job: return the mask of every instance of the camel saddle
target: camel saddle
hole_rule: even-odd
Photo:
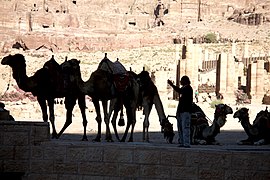
[[[126,74],[114,74],[113,77],[113,81],[117,92],[124,92],[126,89],[128,85],[129,81],[129,76]]]

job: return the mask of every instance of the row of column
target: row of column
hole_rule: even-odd
[[[239,84],[247,87],[247,93],[250,97],[252,103],[262,103],[262,99],[264,95],[264,59],[259,59],[251,63],[248,67],[247,73],[245,77],[244,70],[244,66],[243,62],[239,61],[235,61],[236,49],[236,45],[234,42],[232,45],[232,51],[229,53],[224,53],[224,52],[220,54],[217,62],[216,79],[216,94],[222,94],[224,103],[230,103],[235,102],[235,91],[239,88]],[[190,38],[182,48],[182,56],[181,60],[179,55],[179,46],[176,46],[176,59],[180,59],[178,63],[179,63],[179,67],[177,82],[183,75],[187,75],[191,80],[193,89],[198,89],[198,77],[199,75],[198,68],[200,65],[200,59],[202,59],[202,53],[200,46],[196,44],[193,44],[193,40]]]

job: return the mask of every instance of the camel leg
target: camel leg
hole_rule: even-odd
[[[135,109],[134,109],[130,107],[125,106],[126,108],[127,114],[126,112],[127,116],[127,126],[124,134],[122,138],[121,142],[124,142],[127,136],[130,126],[132,126],[131,128],[131,132],[129,140],[129,142],[133,142],[133,134],[136,121],[136,106]]]
[[[65,99],[66,115],[66,120],[64,125],[60,132],[58,134],[58,138],[62,135],[65,130],[72,122],[72,112],[74,107],[76,103],[76,98],[74,97],[66,97]]]
[[[81,96],[79,96],[78,101],[79,106],[82,116],[83,120],[84,134],[82,140],[83,141],[88,141],[87,134],[86,136],[86,132],[87,122],[88,124],[86,117],[85,109],[86,107],[85,96],[83,95]]]
[[[149,118],[152,107],[152,105],[147,103],[147,105],[142,106],[144,107],[143,111],[145,116],[143,124],[143,141],[149,142],[149,131],[148,133],[149,127]]]
[[[47,107],[45,98],[38,96],[37,99],[40,105],[42,111],[43,119],[44,122],[47,122],[48,120]],[[55,126],[54,119],[52,122],[52,119],[50,119],[52,127],[52,138],[57,138],[57,134]],[[49,107],[51,107],[50,105]]]
[[[44,122],[47,122],[48,120],[47,107],[45,98],[38,96],[37,99],[42,111],[42,116],[44,117],[42,117]]]
[[[110,109],[109,118],[111,113],[112,115],[112,111],[114,111],[111,123],[112,123],[113,128],[115,133],[115,135],[118,141],[120,141],[120,140],[116,126],[116,121],[120,107],[118,106],[120,106],[119,101],[116,100],[118,99],[113,99],[115,100],[111,100],[110,105]]]
[[[98,131],[97,135],[95,139],[93,139],[93,141],[98,142],[102,141],[101,140],[101,124],[102,120],[101,117],[100,108],[99,101],[96,99],[92,99],[96,112],[97,116],[96,115],[96,120],[98,124]]]
[[[109,126],[109,118],[107,110],[107,100],[103,101],[102,102],[103,109],[104,115],[104,119],[106,126],[106,138],[104,138],[108,141],[106,142],[113,142],[112,137]]]
[[[131,131],[130,135],[129,142],[133,142],[133,135],[136,122],[134,121],[132,121],[131,127]]]
[[[55,122],[54,109],[54,99],[52,98],[47,100],[49,108],[49,114],[50,112],[49,117],[50,121],[52,125],[53,132],[52,133],[52,138],[57,138],[57,134],[55,126]]]
[[[134,106],[131,111],[132,116],[131,119],[132,120],[131,123],[131,131],[130,135],[129,142],[133,142],[133,134],[136,122],[136,106]],[[148,134],[148,129],[147,132]]]

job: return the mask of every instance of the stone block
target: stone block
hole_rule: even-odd
[[[30,146],[15,146],[13,151],[14,155],[14,159],[17,160],[28,160],[30,157]]]
[[[140,173],[140,165],[138,164],[128,164],[122,163],[120,164],[119,165],[119,176],[122,177],[139,177]]]
[[[235,170],[229,169],[225,171],[224,179],[233,179],[237,180],[238,179],[240,180],[245,179],[245,171],[237,170]]]
[[[4,135],[4,140],[3,144],[6,145],[29,145],[29,136],[28,132],[19,132],[13,131],[15,132],[5,132]]]
[[[233,153],[232,158],[231,168],[235,170],[246,170],[250,169],[255,170],[259,170],[257,171],[263,170],[270,171],[270,164],[269,153],[265,152],[249,153],[242,152],[240,153]]]
[[[225,174],[223,170],[224,169],[217,169],[213,170],[213,168],[200,168],[199,170],[198,179],[210,179],[214,180],[214,179],[218,180],[223,179],[223,178]]]
[[[57,175],[57,174],[40,173],[39,173],[31,173],[27,175],[25,179],[30,180],[58,180]]]
[[[159,162],[163,165],[178,165],[182,166],[186,164],[186,154],[188,153],[181,151],[161,151],[161,162]]]
[[[154,150],[150,149],[146,150],[139,149],[135,149],[134,152],[134,163],[147,164],[160,164],[160,151],[158,150]]]
[[[51,140],[50,139],[50,134],[49,123],[48,126],[40,125],[35,124],[37,125],[32,126],[30,134],[30,143],[33,144],[40,144],[42,142]]]
[[[211,151],[207,153],[197,152],[189,152],[188,158],[186,162],[186,166],[193,166],[197,164],[198,167],[217,168],[217,167],[222,168],[229,168],[230,166],[231,161],[231,157],[229,153],[223,152],[222,153],[220,152],[212,151],[211,153]]]
[[[44,158],[44,154],[43,151],[44,147],[42,146],[32,146],[31,149],[31,158],[37,160],[43,159]]]
[[[131,149],[115,148],[112,147],[108,148],[104,148],[104,162],[108,162],[125,163],[132,163],[133,159],[133,150]]]
[[[265,180],[270,179],[270,171],[263,171],[253,170],[255,171],[251,170],[249,170],[245,172],[245,179],[260,179]]]
[[[34,161],[30,161],[30,172],[37,173],[45,173],[52,174],[53,172],[53,160],[32,160]]]
[[[3,160],[10,160],[14,159],[14,151],[15,147],[13,146],[0,146],[0,159]]]
[[[171,171],[172,171],[171,175],[171,179],[197,179],[198,175],[198,169],[197,167],[177,166],[173,166]]]
[[[6,160],[5,162],[4,160],[3,167],[3,172],[27,172],[29,169],[29,161],[27,160]]]
[[[34,122],[14,121],[0,121],[1,137],[1,143],[7,145],[23,145],[36,144],[40,144],[40,142],[46,141],[50,140],[49,135],[49,123],[47,122]]]
[[[77,163],[71,162],[57,162],[57,160],[54,164],[54,173],[61,174],[77,174],[78,172],[78,167]]]
[[[88,162],[82,163],[82,162],[78,164],[79,174],[85,175],[83,174],[90,175],[95,175],[112,176],[118,176],[118,164],[116,163],[112,163],[94,162]]]
[[[69,146],[71,147],[67,147],[67,151],[66,158],[67,156],[67,161],[74,161],[76,162],[80,161],[84,161],[89,162],[89,161],[93,162],[102,161],[103,159],[103,148],[97,147],[89,147],[73,146]]]
[[[171,174],[171,167],[169,166],[165,166],[159,165],[153,164],[155,165],[141,165],[141,176],[145,178],[154,178],[169,179]]]
[[[73,175],[69,174],[58,174],[58,179],[61,180],[87,180],[91,178],[89,176],[89,178],[82,175],[76,175],[78,174]],[[97,180],[99,179],[95,179],[93,180]]]
[[[66,158],[66,148],[68,147],[64,146],[60,146],[56,145],[57,146],[53,145],[55,146],[47,145],[48,146],[42,145],[43,149],[44,159],[47,160],[64,161]]]

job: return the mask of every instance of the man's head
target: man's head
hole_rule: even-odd
[[[190,83],[189,77],[187,76],[183,76],[180,81],[181,85],[185,86],[183,85],[189,85]]]

